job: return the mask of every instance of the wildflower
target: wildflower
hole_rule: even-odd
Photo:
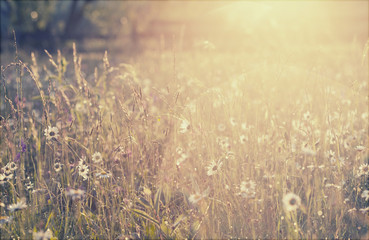
[[[57,127],[53,127],[49,126],[48,128],[44,130],[44,134],[46,137],[47,141],[54,140],[56,140],[58,138],[59,134],[59,129]]]
[[[88,175],[89,169],[87,165],[84,165],[82,164],[78,166],[79,174],[83,179],[84,181],[88,179]]]
[[[41,189],[35,189],[30,193],[34,194],[38,193],[47,192],[47,189],[39,188]]]
[[[24,142],[22,138],[21,140],[21,144],[22,152],[25,152],[27,148],[27,146]]]
[[[26,202],[26,199],[24,198],[22,198],[18,203],[9,205],[8,208],[9,211],[13,212],[21,210],[26,208],[27,206],[25,202]]]
[[[57,173],[58,172],[62,170],[62,165],[64,165],[59,162],[55,162],[54,165],[54,169]]]
[[[188,160],[188,155],[186,153],[182,153],[180,157],[177,159],[176,164],[177,166],[181,166],[179,165],[186,160],[187,158]]]
[[[227,137],[217,137],[216,141],[220,146],[223,150],[228,149],[230,146],[229,142],[229,138]]]
[[[16,155],[16,156],[13,161],[16,163],[20,161],[20,156],[21,156],[19,151]]]
[[[190,124],[188,120],[184,119],[181,124],[180,127],[180,128],[179,132],[181,133],[185,133],[190,130]]]
[[[11,170],[9,164],[5,165],[2,169],[4,172],[5,173],[11,173]]]
[[[148,196],[151,196],[152,192],[148,187],[144,187],[143,189],[143,193]]]
[[[100,172],[95,175],[98,177],[103,178],[107,178],[111,177],[111,173],[109,172],[107,172],[103,170],[100,171]]]
[[[236,126],[237,124],[234,118],[232,116],[230,119],[230,123],[232,126]]]
[[[100,163],[102,160],[102,156],[100,152],[95,152],[92,156],[92,161],[95,163]]]
[[[10,165],[9,166],[10,171],[15,171],[18,167],[16,163],[12,162],[11,162],[6,165]]]
[[[197,203],[204,198],[208,196],[209,192],[209,188],[207,189],[202,193],[196,192],[195,194],[191,194],[189,198],[188,199],[190,203],[195,204]]]
[[[369,190],[364,190],[361,195],[362,198],[365,198],[365,201],[368,201],[369,199]]]
[[[207,174],[209,176],[215,175],[220,169],[223,163],[220,159],[218,162],[216,162],[213,160],[207,168],[208,169]]]
[[[367,164],[363,164],[359,167],[359,171],[358,176],[367,175],[369,174],[369,165]]]
[[[222,132],[225,131],[226,128],[224,124],[223,125],[222,123],[218,125],[218,131]]]
[[[82,166],[87,164],[87,161],[86,156],[82,156],[82,159],[81,157],[78,163],[78,166]]]
[[[293,193],[287,193],[283,198],[283,205],[285,210],[288,211],[292,211],[296,210],[300,207],[301,203],[301,201],[300,197]]]
[[[316,154],[316,152],[308,146],[307,145],[303,145],[301,149],[302,153],[308,156],[315,156]]]
[[[355,149],[359,152],[360,152],[366,149],[366,147],[359,145],[358,146],[357,145]]]
[[[13,179],[14,174],[10,171],[8,171],[4,173],[5,177],[5,180],[9,181],[9,180]]]
[[[351,208],[353,209],[349,209],[348,212],[348,213],[352,213],[357,211],[357,209],[355,208]]]
[[[7,223],[11,222],[13,218],[11,215],[11,217],[7,216],[0,216],[0,223],[1,225]]]
[[[48,230],[46,231],[45,232],[41,230],[42,231],[37,232],[33,232],[33,240],[48,240],[53,238],[53,235],[50,229],[46,229]]]
[[[35,185],[31,182],[27,182],[25,185],[26,190],[32,190],[34,186]]]
[[[240,185],[240,192],[237,194],[245,198],[254,198],[255,196],[255,189],[256,185],[254,181],[250,180],[248,181],[242,181]]]
[[[369,212],[369,207],[365,207],[367,208],[362,208],[358,210],[364,214],[367,212]]]
[[[308,110],[307,112],[303,114],[303,117],[305,121],[309,121],[311,118],[310,112]]]
[[[351,139],[347,138],[345,140],[344,138],[343,145],[346,150],[350,148],[351,148]]]
[[[246,143],[248,139],[245,135],[241,135],[240,138],[240,142],[241,144],[245,144]]]
[[[70,188],[69,187],[66,191],[66,196],[68,196],[72,197],[73,200],[77,199],[81,199],[85,193],[85,191],[80,189],[75,189],[77,190]]]
[[[177,147],[176,150],[177,154],[181,155],[183,152],[183,151],[182,147]]]

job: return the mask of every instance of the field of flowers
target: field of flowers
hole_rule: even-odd
[[[32,53],[29,62],[25,62],[16,54],[11,64],[1,67],[0,178],[0,239],[192,239],[197,238],[220,239],[232,238],[253,239],[283,239],[364,238],[368,231],[369,201],[368,115],[368,46],[354,41],[349,44],[309,45],[305,47],[281,46],[254,51],[220,52],[207,41],[195,51],[144,52],[132,63],[112,62],[107,51],[98,66],[86,66],[78,52],[78,44],[73,46],[73,55],[65,56],[59,51],[55,53]],[[46,57],[48,61],[38,62],[40,56]]]

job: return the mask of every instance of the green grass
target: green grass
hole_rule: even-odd
[[[35,233],[49,229],[54,237],[59,239],[190,238],[269,238],[358,238],[367,231],[368,212],[361,213],[369,204],[361,195],[364,190],[368,190],[368,173],[361,169],[368,160],[368,73],[367,50],[359,44],[324,46],[323,50],[313,47],[280,48],[274,52],[269,49],[251,52],[227,53],[215,50],[161,53],[147,52],[139,57],[131,64],[124,63],[110,64],[107,53],[94,71],[83,72],[83,62],[74,47],[74,55],[63,57],[60,51],[54,56],[46,52],[50,62],[38,63],[34,54],[30,63],[24,63],[17,58],[8,66],[2,66],[0,148],[2,173],[1,192],[1,238],[31,238]],[[302,200],[296,211],[287,212],[283,205],[283,197],[291,191]],[[9,205],[20,202],[23,197],[28,207],[13,212],[9,210]],[[44,132],[51,127],[58,128],[57,136],[48,140]],[[72,197],[71,189],[83,189],[82,197]],[[93,162],[96,151],[101,153],[102,162]],[[84,166],[89,168],[85,178],[79,173]],[[16,164],[15,170],[4,169],[11,162]],[[55,169],[55,163],[61,164],[61,169]],[[220,164],[216,170],[210,163]]]

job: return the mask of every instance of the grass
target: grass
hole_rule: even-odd
[[[54,57],[46,51],[49,62],[39,64],[33,52],[30,63],[24,63],[18,57],[10,64],[1,68],[1,135],[0,140],[1,168],[1,239],[42,237],[64,239],[113,239],[136,238],[164,239],[179,238],[252,238],[284,239],[309,238],[359,238],[367,232],[368,202],[363,193],[368,187],[368,82],[367,48],[355,43],[350,45],[330,45],[323,48],[281,48],[273,53],[270,49],[234,54],[209,49],[190,52],[145,52],[131,64],[124,63],[110,64],[107,52],[96,68],[89,66],[88,73],[74,45],[73,56],[63,57],[59,50]]]

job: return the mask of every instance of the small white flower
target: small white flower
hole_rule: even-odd
[[[224,124],[223,125],[222,123],[218,125],[218,131],[222,132],[225,131],[226,128]]]
[[[49,126],[48,128],[44,130],[44,134],[46,137],[47,141],[56,140],[58,138],[59,134],[59,129],[57,127],[53,127]]]
[[[32,190],[34,186],[35,185],[31,182],[27,182],[25,185],[26,190]]]
[[[256,183],[252,180],[247,180],[249,181],[242,181],[240,185],[240,192],[237,194],[245,198],[254,198],[256,193],[255,192]]]
[[[24,199],[23,197],[18,203],[9,205],[8,208],[9,211],[13,212],[21,210],[27,208],[26,201],[25,197]]]
[[[309,121],[311,118],[310,112],[308,110],[307,112],[303,114],[303,117],[305,121]]]
[[[46,229],[48,230],[46,231],[45,232],[41,230],[42,231],[37,232],[33,232],[33,240],[48,240],[53,238],[53,235],[50,229]]]
[[[285,210],[288,211],[292,211],[296,210],[300,207],[301,203],[301,201],[300,197],[293,193],[287,193],[283,198],[283,205]]]
[[[367,212],[369,212],[369,207],[364,208],[358,210],[364,214]]]
[[[354,148],[359,152],[360,152],[366,149],[366,147],[359,145]]]
[[[316,154],[316,152],[310,147],[305,145],[305,146],[302,147],[301,150],[304,155],[311,156],[315,156]]]
[[[184,162],[187,158],[188,160],[188,155],[186,153],[182,153],[180,157],[177,159],[176,164],[178,166],[180,166],[182,162]]]
[[[230,118],[230,123],[232,126],[236,126],[237,124],[237,123],[233,117]]]
[[[220,160],[217,161],[219,162],[215,162],[214,159],[207,168],[208,169],[207,174],[209,176],[215,175],[220,169],[223,164],[224,163]]]
[[[364,190],[361,195],[362,198],[365,198],[365,201],[368,201],[369,199],[369,190]]]
[[[184,119],[181,124],[180,127],[179,132],[181,133],[185,133],[190,130],[191,125],[190,124],[188,120]]]
[[[247,136],[243,135],[241,135],[240,138],[240,142],[241,144],[245,144],[248,140]]]
[[[100,163],[102,160],[102,156],[100,152],[95,152],[92,156],[92,161],[95,163]]]
[[[80,189],[70,189],[72,188],[66,190],[66,196],[68,196],[72,197],[73,201],[75,199],[79,199],[82,198],[85,193],[85,191]]]
[[[59,163],[61,162],[57,162],[55,163],[54,164],[54,170],[57,172],[61,171],[62,169],[63,164]]]
[[[18,168],[17,164],[13,162],[9,162],[7,165],[9,166],[10,171],[14,171]]]
[[[7,179],[5,174],[0,174],[0,185],[1,185],[5,184]]]
[[[209,188],[207,189],[202,193],[196,192],[195,194],[191,194],[189,198],[188,199],[192,204],[196,204],[197,203],[204,198],[208,196],[209,192]]]
[[[102,170],[95,175],[98,177],[103,178],[107,178],[111,177],[112,174],[109,172],[107,172],[103,170]]]
[[[358,176],[367,175],[369,174],[369,165],[365,163],[366,164],[362,164],[359,168]]]
[[[89,169],[87,165],[79,165],[78,168],[79,174],[83,179],[84,181],[88,179],[88,175]]]

